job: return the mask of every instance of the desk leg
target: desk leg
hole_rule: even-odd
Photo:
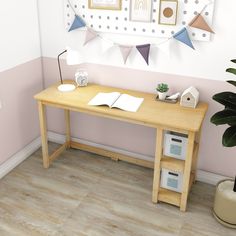
[[[194,176],[193,183],[197,182],[196,181],[197,168],[198,156],[199,149],[201,136],[202,130],[202,125],[198,133],[196,134],[195,141],[198,145],[197,144],[197,149],[194,156],[192,167],[192,171],[194,172]]]
[[[40,124],[41,138],[42,146],[43,164],[44,168],[49,168],[50,160],[49,162],[48,148],[47,131],[46,117],[45,110],[45,105],[42,104],[42,102],[38,102],[39,118]]]
[[[70,119],[70,111],[66,109],[63,111],[65,111],[65,115],[66,127],[66,147],[69,148],[70,148],[71,144],[71,134]]]
[[[190,180],[191,171],[193,155],[194,148],[195,134],[194,132],[189,132],[188,137],[188,142],[187,153],[185,163],[184,173],[183,178],[183,190],[181,195],[180,210],[182,211],[186,211],[187,202],[188,194],[189,194]]]
[[[154,168],[153,188],[152,199],[153,203],[157,203],[158,201],[158,194],[160,182],[160,173],[161,169],[160,166],[160,162],[162,157],[163,141],[163,129],[161,128],[157,128],[156,143],[155,159]]]

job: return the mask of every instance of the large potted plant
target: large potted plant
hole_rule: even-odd
[[[211,117],[211,122],[216,125],[228,125],[228,126],[224,133],[222,138],[222,142],[223,146],[227,147],[231,147],[231,148],[236,146],[236,93],[229,91],[223,92],[213,95],[213,99],[224,106],[223,110],[218,112]],[[231,227],[236,228],[236,176],[235,181],[231,180],[224,180],[218,183],[217,185],[213,213],[217,220],[221,223],[227,226]],[[236,75],[236,68],[229,68],[225,71]],[[236,81],[231,80],[227,82],[236,87]],[[236,64],[236,59],[231,61]]]

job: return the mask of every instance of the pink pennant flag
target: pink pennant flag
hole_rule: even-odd
[[[96,32],[93,30],[89,28],[87,28],[85,42],[84,40],[84,45],[85,45],[90,41],[94,39],[98,36]]]
[[[131,46],[127,46],[119,45],[120,50],[125,64],[126,64],[126,62],[130,54],[133,47]]]
[[[107,40],[101,40],[101,50],[102,54],[103,54],[110,50],[114,45],[115,44],[111,41]]]
[[[214,32],[207,23],[201,14],[199,14],[194,17],[194,18],[189,24],[190,27],[196,28],[207,31],[213,33],[214,33]]]

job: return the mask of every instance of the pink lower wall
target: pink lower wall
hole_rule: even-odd
[[[42,90],[43,84],[42,75],[41,58],[19,65],[11,69],[1,72],[0,73],[0,99],[2,102],[2,109],[0,109],[0,164],[7,160],[14,154],[23,148],[29,143],[39,136],[37,105],[33,98],[34,94]]]
[[[209,109],[203,127],[202,138],[200,147],[198,168],[207,171],[228,176],[234,176],[236,173],[236,148],[223,148],[221,142],[221,138],[225,127],[216,127],[210,123],[210,116],[222,107],[211,99],[215,93],[227,90],[232,90],[232,87],[225,82],[181,76],[158,73],[110,66],[90,64],[85,64],[81,66],[88,71],[90,82],[111,86],[155,93],[155,87],[158,82],[163,82],[168,83],[172,90],[171,92],[182,91],[186,88],[192,85],[198,88],[200,92],[201,100],[209,103]],[[72,135],[75,137],[110,146],[149,156],[154,156],[155,134],[154,129],[112,120],[81,114],[72,113]],[[43,58],[44,76],[46,87],[58,81],[58,70],[56,60],[51,58]],[[48,129],[55,132],[64,133],[64,119],[63,112],[59,110],[50,108],[48,111]],[[73,78],[77,67],[67,66],[64,64],[62,68],[63,72],[64,78]]]

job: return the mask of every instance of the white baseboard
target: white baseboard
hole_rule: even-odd
[[[10,172],[13,169],[27,158],[38,149],[41,145],[41,141],[40,137],[33,141],[25,147],[20,151],[14,155],[1,165],[0,166],[0,179]],[[150,161],[154,161],[154,157],[147,156],[140,154],[131,152],[117,148],[112,147],[96,143],[81,139],[76,138],[72,138],[72,141],[78,142],[84,144],[92,146],[119,153],[130,156],[136,158]],[[229,178],[224,176],[201,170],[197,170],[197,179],[198,181],[210,184],[215,185],[221,180]],[[65,136],[63,135],[52,132],[48,132],[48,140],[59,144],[63,144],[65,141]]]
[[[100,144],[86,140],[77,138],[72,138],[72,141],[91,146],[104,149],[106,150],[116,152],[125,155],[140,159],[150,161],[154,161],[154,157],[144,155],[132,152],[117,148],[112,147],[105,145]],[[66,139],[64,135],[59,134],[52,132],[49,131],[48,134],[48,140],[57,143],[62,144],[64,143]]]
[[[17,166],[21,163],[32,154],[39,148],[41,147],[41,141],[40,137],[39,137],[26,146],[21,150],[15,154],[2,164],[0,166],[0,179],[4,177],[6,175]]]
[[[220,175],[213,173],[201,170],[197,170],[197,177],[196,179],[201,182],[207,183],[212,185],[216,185],[219,182],[225,179],[232,179],[232,178],[225,176]]]
[[[140,159],[151,161],[154,161],[154,157],[147,156],[131,152],[117,148],[112,147],[104,145],[99,144],[85,140],[76,138],[72,138],[72,141],[78,142],[84,144],[92,146],[115,152],[133,157]],[[207,183],[212,185],[216,185],[221,180],[229,178],[229,177],[222,176],[220,175],[205,171],[201,170],[197,170],[197,180],[201,182]],[[52,132],[48,132],[48,139],[53,142],[57,143],[62,144],[65,142],[65,136],[63,135]]]

